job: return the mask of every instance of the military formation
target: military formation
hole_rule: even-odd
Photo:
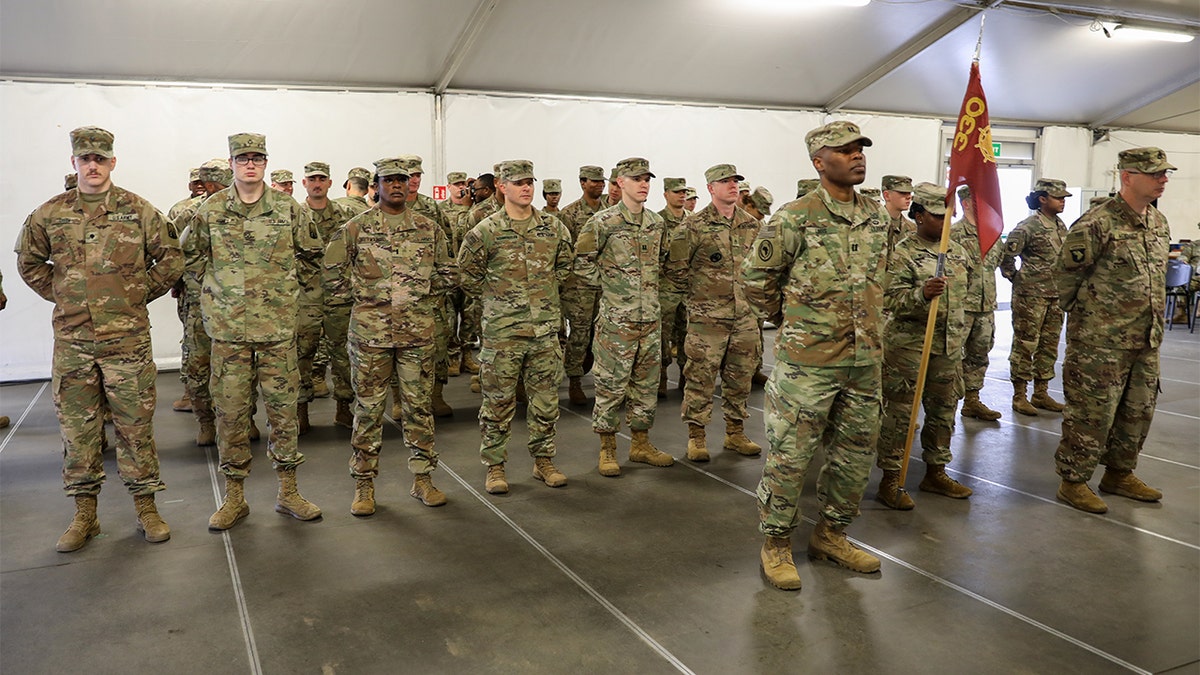
[[[970,188],[959,189],[963,217],[951,224],[952,197],[945,188],[898,175],[884,175],[876,197],[864,188],[870,140],[853,122],[835,121],[807,132],[805,142],[817,179],[798,180],[796,199],[778,206],[769,190],[752,187],[733,164],[719,163],[705,171],[706,207],[684,178],[663,177],[664,210],[646,209],[655,176],[646,158],[629,157],[611,169],[585,164],[577,172],[581,197],[560,209],[561,179],[541,179],[542,210],[533,206],[539,183],[531,160],[506,160],[476,178],[458,170],[447,175],[448,199],[439,202],[421,194],[422,158],[404,154],[350,169],[336,199],[330,165],[315,160],[302,167],[303,201],[293,198],[294,174],[268,168],[267,138],[251,131],[228,136],[228,158],[210,160],[189,175],[189,195],[164,215],[143,199],[113,184],[114,137],[96,126],[70,132],[76,183],[29,214],[16,244],[21,279],[54,306],[53,389],[64,445],[63,479],[77,511],[56,549],[74,552],[101,531],[95,507],[103,481],[104,420],[116,427],[119,475],[134,499],[138,528],[151,543],[171,537],[153,497],[163,488],[151,422],[157,399],[146,303],[172,292],[184,330],[181,373],[185,394],[172,406],[197,418],[197,446],[216,446],[226,491],[207,527],[228,531],[251,513],[245,489],[259,432],[252,418],[261,399],[269,425],[265,450],[279,483],[274,509],[304,522],[319,519],[323,510],[299,492],[297,477],[312,399],[331,394],[337,403],[332,424],[350,429],[351,514],[372,516],[386,413],[402,427],[414,498],[433,508],[448,502],[436,485],[435,419],[455,414],[442,395],[449,378],[468,373],[481,399],[478,416],[485,491],[506,494],[512,419],[525,404],[532,478],[554,489],[569,479],[555,464],[560,383],[566,378],[570,406],[588,405],[583,378],[592,373],[598,474],[621,476],[617,434],[630,428],[627,461],[669,468],[677,459],[651,442],[658,401],[668,394],[668,366],[677,364],[689,462],[710,461],[707,433],[719,381],[724,451],[747,458],[764,452],[745,432],[752,386],[765,384],[766,458],[757,490],[762,568],[769,583],[787,591],[801,588],[791,547],[805,475],[819,450],[825,459],[817,478],[818,515],[807,553],[862,573],[878,572],[881,561],[848,539],[874,463],[884,472],[874,498],[894,510],[915,508],[901,478],[927,320],[934,323],[922,404],[922,492],[966,500],[973,491],[947,474],[956,414],[991,422],[1003,416],[979,400],[995,334],[996,269],[1013,282],[1012,409],[1022,415],[1063,412],[1063,438],[1056,454],[1060,500],[1094,514],[1108,508],[1088,485],[1098,464],[1106,466],[1099,491],[1149,502],[1163,497],[1133,474],[1154,414],[1164,320],[1163,270],[1170,246],[1166,220],[1154,206],[1174,168],[1158,148],[1125,149],[1119,156],[1120,191],[1095,203],[1069,230],[1058,216],[1069,194],[1062,181],[1040,178],[1026,201],[1033,213],[986,253],[981,251]],[[1066,315],[1065,406],[1048,394]],[[773,368],[763,373],[763,325],[776,327]],[[938,255],[945,228],[950,247]]]

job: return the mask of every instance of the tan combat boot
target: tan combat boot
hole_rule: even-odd
[[[689,438],[686,455],[687,459],[694,462],[706,462],[710,460],[710,456],[706,446],[706,435],[704,426],[689,424],[688,429]]]
[[[1051,397],[1048,391],[1049,380],[1035,380],[1034,393],[1029,402],[1035,407],[1054,412],[1060,412],[1064,410],[1064,405]]]
[[[958,499],[965,499],[973,495],[973,490],[961,484],[946,474],[944,465],[927,464],[925,476],[919,485],[920,490]]]
[[[581,406],[587,404],[587,398],[582,388],[582,377],[573,376],[569,378],[569,400],[572,405]]]
[[[431,476],[427,474],[416,474],[414,478],[413,486],[410,492],[411,496],[422,501],[423,504],[430,507],[435,507],[443,505],[447,503],[447,498],[445,494],[432,483]]]
[[[393,380],[390,386],[390,390],[392,395],[391,417],[394,421],[398,421],[403,418],[403,410],[398,382]]]
[[[1027,381],[1023,380],[1013,379],[1012,382],[1014,390],[1012,401],[1013,410],[1021,414],[1032,416],[1037,416],[1038,414],[1036,409],[1026,397],[1027,391]]]
[[[1146,485],[1143,481],[1133,474],[1131,470],[1118,470],[1107,468],[1099,484],[1100,491],[1140,501],[1153,502],[1160,501],[1163,495],[1161,491]]]
[[[174,411],[181,412],[193,412],[193,407],[190,398],[186,391],[181,397],[181,398],[173,402],[172,407]]]
[[[609,432],[605,433],[603,432],[599,434],[601,442],[601,446],[598,463],[598,470],[600,475],[610,477],[619,476],[621,472],[616,456],[616,437],[614,433]]]
[[[350,406],[350,402],[339,400],[336,402],[335,425],[347,428],[352,428],[354,418]]]
[[[1105,502],[1093,492],[1086,482],[1070,482],[1063,479],[1056,494],[1058,499],[1079,510],[1091,513],[1101,514],[1107,512],[1108,508]]]
[[[312,389],[314,398],[325,398],[331,395],[328,387],[324,370],[314,370],[312,377]]]
[[[491,494],[506,494],[509,490],[509,486],[506,479],[504,463],[488,466],[487,473],[485,480],[485,490]]]
[[[298,435],[306,435],[310,430],[310,425],[307,402],[302,402],[297,404]]]
[[[350,510],[351,514],[357,516],[369,516],[375,513],[376,507],[373,482],[373,478],[360,478],[356,480],[355,494]]]
[[[762,447],[744,435],[744,421],[730,418],[725,418],[726,430],[723,446],[724,450],[731,450],[743,456],[756,456],[761,453]]]
[[[758,386],[760,387],[765,385],[769,379],[767,375],[762,372],[761,370],[757,370],[752,377],[752,386]]]
[[[559,487],[567,485],[567,477],[559,470],[554,466],[551,457],[535,457],[535,463],[532,474],[534,478],[542,481],[549,487]]]
[[[75,495],[76,512],[73,519],[68,528],[59,539],[56,545],[56,550],[60,552],[71,552],[82,548],[91,538],[101,532],[96,513],[97,495]]]
[[[770,583],[777,588],[784,590],[799,590],[802,584],[793,560],[790,538],[774,537],[767,537],[760,552],[760,559],[764,573]]]
[[[979,399],[979,393],[976,389],[975,391],[967,391],[964,400],[960,413],[962,417],[970,417],[986,421],[994,421],[1001,418],[1002,414],[998,411],[989,408]]]
[[[453,410],[443,398],[443,383],[435,380],[433,387],[431,398],[431,412],[435,418],[444,418],[453,416]]]
[[[670,455],[659,450],[649,441],[648,430],[631,430],[632,439],[629,457],[630,462],[637,462],[659,467],[666,467],[674,464],[674,458]]]
[[[9,416],[0,416],[0,428],[6,428],[10,425],[11,421]]]
[[[210,517],[208,527],[211,530],[221,531],[229,529],[249,515],[250,510],[248,504],[244,501],[243,479],[226,476],[225,481],[226,493],[221,507]]]
[[[304,498],[298,491],[296,480],[296,471],[294,467],[277,469],[280,486],[277,497],[276,512],[291,516],[302,521],[311,521],[321,517],[322,513],[318,506]]]
[[[478,375],[473,375],[470,382],[469,389],[472,393],[481,393],[481,387],[480,380]]]
[[[474,355],[474,351],[469,349],[464,349],[462,354],[461,363],[461,370],[470,374],[478,374],[480,370],[480,364]]]
[[[199,447],[209,447],[215,445],[216,441],[216,433],[214,421],[202,421],[199,425],[199,429],[197,433],[196,444]]]
[[[822,516],[817,518],[817,523],[810,537],[808,555],[817,560],[829,560],[854,571],[865,573],[873,573],[880,569],[879,559],[854,546],[844,534],[844,527],[830,524]]]
[[[154,494],[140,495],[134,497],[135,507],[137,515],[136,529],[143,534],[147,542],[158,543],[170,540],[170,528],[161,517],[156,508]]]
[[[461,358],[452,358],[448,359],[447,370],[447,377],[458,377],[461,373]]]
[[[893,509],[900,510],[912,510],[915,505],[908,493],[902,488],[899,481],[900,470],[889,470],[884,472],[877,493],[876,500]]]

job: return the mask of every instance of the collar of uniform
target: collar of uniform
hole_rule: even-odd
[[[869,201],[869,198],[864,197],[855,190],[848,212],[846,205],[834,199],[822,184],[815,191],[829,212],[839,217],[852,224],[856,222],[856,216],[864,204]]]
[[[966,234],[973,237],[977,237],[977,231],[976,226],[972,224],[964,218],[961,218],[953,223],[951,227],[952,232],[956,229],[960,230]]]
[[[1139,216],[1118,192],[1117,198],[1109,200],[1106,204],[1109,208],[1116,208],[1124,220],[1138,227],[1147,228],[1151,213],[1152,205],[1148,205],[1144,216]]]
[[[275,200],[280,198],[271,193],[275,192],[282,197],[287,196],[283,193],[266,186],[263,194],[257,202],[250,204],[243,202],[238,195],[235,186],[231,185],[227,188],[228,192],[226,199],[227,209],[243,216],[258,215],[269,213],[274,210]]]
[[[99,202],[101,206],[101,210],[96,213],[99,215],[114,212],[116,204],[115,200],[117,188],[115,185],[111,185],[103,201]],[[77,213],[86,215],[86,211],[84,207],[84,201],[81,193],[75,188],[75,192],[74,201],[71,206],[73,211]]]
[[[627,223],[640,227],[645,223],[645,217],[647,210],[643,208],[641,219],[636,218],[622,199],[617,205],[622,217]]]

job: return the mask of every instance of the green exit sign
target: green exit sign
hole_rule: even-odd
[[[1001,157],[1002,143],[998,142],[992,142],[992,148],[994,157]]]

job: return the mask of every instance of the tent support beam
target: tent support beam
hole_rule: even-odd
[[[443,64],[440,75],[432,88],[434,94],[439,95],[445,92],[465,59],[470,53],[474,45],[500,0],[481,0],[475,8]]]
[[[1129,99],[1124,101],[1119,105],[1103,113],[1087,125],[1093,129],[1097,129],[1140,109],[1186,88],[1200,81],[1200,73],[1194,72],[1191,76],[1179,81],[1168,83],[1147,93],[1142,96]]]

